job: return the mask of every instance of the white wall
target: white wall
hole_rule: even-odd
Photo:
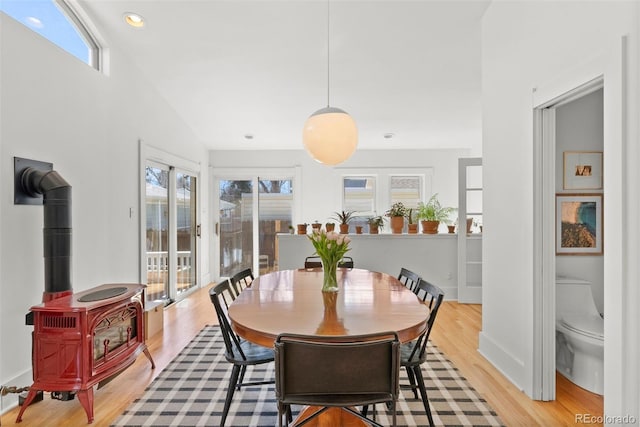
[[[638,106],[638,2],[537,2],[531,1],[515,2],[493,1],[483,18],[482,47],[484,202],[483,328],[480,339],[480,351],[528,394],[532,394],[533,290],[533,160],[533,108],[540,91],[551,88],[559,80],[573,79],[576,86],[600,74],[604,74],[605,182],[606,203],[605,210],[605,312],[612,313],[605,318],[605,415],[637,415],[640,401],[638,391],[638,307],[640,300],[637,288],[638,228],[635,224],[638,206],[637,188],[640,183],[638,175],[626,166],[638,164],[637,138]],[[628,35],[628,63],[622,62],[621,37]],[[627,77],[627,88],[622,88],[623,69]]]
[[[603,90],[599,90],[559,107],[556,110],[556,193],[591,193],[602,194],[602,190],[563,190],[563,152],[568,151],[603,151]],[[556,274],[558,275],[583,279],[592,283],[592,289],[599,313],[604,313],[604,269],[603,256],[574,256],[558,255],[556,259]],[[606,203],[606,193],[603,201]]]
[[[1,185],[0,249],[2,269],[0,273],[0,384],[26,386],[31,384],[31,327],[24,325],[24,317],[30,307],[41,302],[44,289],[44,272],[42,239],[43,207],[13,204],[13,156],[49,162],[72,185],[73,247],[73,289],[79,291],[110,282],[137,282],[139,278],[139,222],[138,218],[139,178],[138,140],[143,139],[146,143],[206,165],[207,152],[193,134],[150,86],[136,68],[115,50],[111,49],[109,77],[94,70],[0,12],[1,44],[1,94],[0,161]],[[204,166],[201,182],[205,195],[207,190],[207,170]],[[203,274],[208,273],[208,254],[203,260]],[[4,401],[4,410],[12,403]],[[15,400],[14,395],[3,398]]]

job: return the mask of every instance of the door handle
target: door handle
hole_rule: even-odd
[[[198,224],[196,227],[196,235],[197,237],[201,237],[201,224]]]
[[[215,232],[216,236],[219,236],[219,224],[217,221],[215,224]]]

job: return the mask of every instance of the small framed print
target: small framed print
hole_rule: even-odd
[[[603,219],[602,194],[568,194],[562,193],[556,195],[556,255],[601,255],[603,251]]]
[[[563,153],[564,161],[563,188],[567,190],[598,190],[603,188],[603,153],[596,151],[567,151]]]

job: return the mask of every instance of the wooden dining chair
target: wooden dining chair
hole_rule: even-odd
[[[320,257],[318,256],[309,256],[305,258],[304,268],[307,269],[318,268],[322,268],[322,262]]]
[[[250,286],[254,279],[254,277],[251,268],[246,268],[233,275],[230,279],[233,289],[237,296],[244,289]]]
[[[401,366],[405,368],[409,381],[408,385],[401,384],[401,388],[409,388],[413,390],[414,396],[417,400],[419,392],[431,427],[435,426],[434,425],[426,390],[421,365],[427,361],[427,346],[430,334],[434,324],[438,312],[444,297],[444,292],[437,286],[430,283],[420,278],[417,283],[415,293],[429,307],[430,311],[426,329],[417,340],[407,343],[401,345]]]
[[[268,348],[257,345],[238,337],[231,328],[227,314],[229,303],[227,299],[232,292],[230,280],[226,280],[210,289],[210,299],[214,306],[225,346],[225,359],[233,365],[221,420],[220,427],[224,427],[232,399],[236,389],[246,386],[269,384],[273,384],[275,380],[244,382],[244,376],[247,366],[257,365],[274,362],[274,354],[273,349]]]
[[[340,408],[375,426],[381,425],[352,408],[357,405],[366,405],[378,403],[388,403],[392,412],[393,425],[396,426],[396,403],[399,393],[399,338],[396,332],[383,332],[374,334],[351,336],[345,342],[345,337],[296,335],[283,333],[277,337],[275,345],[276,395],[278,406],[279,426],[282,427],[282,418],[285,413],[290,413],[290,405],[308,405],[319,408],[297,425],[303,424],[332,407]]]
[[[322,262],[320,256],[310,256],[305,258],[305,269],[316,268],[322,268]],[[354,268],[354,262],[352,257],[344,256],[338,263],[338,268]]]
[[[416,273],[410,270],[402,267],[398,276],[398,280],[403,284],[409,289],[415,293],[415,290],[419,281],[421,277]]]

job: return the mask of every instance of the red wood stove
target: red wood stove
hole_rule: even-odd
[[[34,327],[32,357],[34,381],[15,421],[20,423],[24,411],[36,396],[37,391],[67,391],[76,393],[87,415],[89,424],[93,421],[93,387],[109,380],[133,363],[141,351],[147,356],[153,369],[155,365],[145,344],[144,327],[144,284],[105,284],[86,291],[57,298],[31,308]]]

